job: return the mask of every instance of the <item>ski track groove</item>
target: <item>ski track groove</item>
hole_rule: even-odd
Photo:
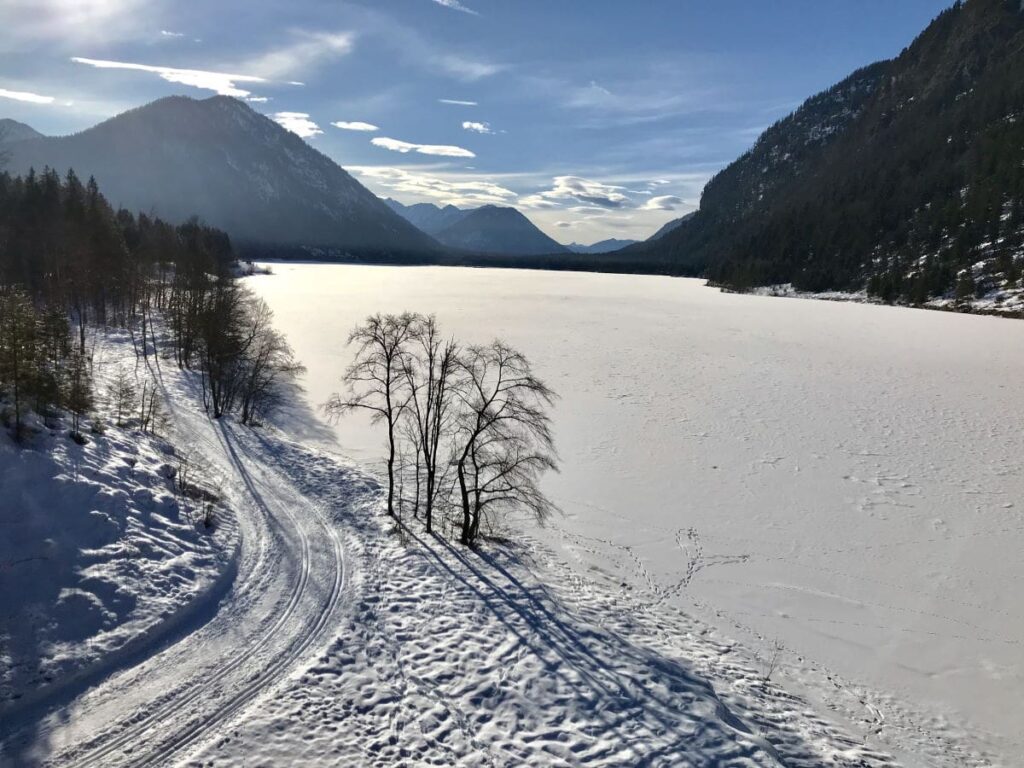
[[[212,425],[216,448],[232,471],[228,485],[243,488],[239,494],[249,508],[260,512],[273,543],[264,535],[257,544],[257,551],[250,556],[251,572],[263,578],[266,560],[297,553],[296,565],[289,574],[292,582],[285,605],[269,627],[264,617],[258,623],[259,635],[250,645],[221,652],[213,669],[202,667],[181,687],[154,697],[145,708],[129,713],[110,730],[44,758],[44,764],[82,767],[117,765],[165,765],[186,760],[188,751],[217,736],[218,726],[230,720],[268,689],[287,678],[305,652],[321,639],[345,592],[347,574],[344,548],[338,531],[324,513],[322,502],[310,500],[298,491],[285,466],[271,467],[264,457],[239,451],[239,440],[223,422]],[[274,650],[273,645],[299,611],[310,585],[312,559],[309,529],[314,527],[328,540],[334,570],[328,593],[319,603],[316,613],[306,618],[284,646]],[[159,367],[149,366],[173,413],[182,408],[181,398],[172,393]],[[315,526],[303,525],[292,509],[301,498]],[[257,671],[246,674],[246,666],[269,649],[268,658],[261,659]],[[209,711],[193,705],[206,699],[219,702]],[[242,582],[236,590],[236,601],[254,585]],[[178,728],[162,739],[151,737],[167,727]],[[217,466],[201,450],[202,463]],[[138,746],[151,744],[156,748],[146,753]],[[351,468],[338,464],[338,469],[350,473]],[[286,533],[295,537],[290,543]]]
[[[195,743],[207,732],[215,730],[217,725],[227,720],[269,687],[275,683],[279,673],[285,672],[318,637],[340,599],[345,577],[344,559],[340,539],[335,529],[319,519],[332,541],[336,568],[330,596],[312,628],[252,681],[212,712],[198,719],[146,759],[130,763],[134,765],[165,764],[175,755]],[[170,701],[131,729],[94,752],[87,755],[78,764],[88,766],[133,742],[173,711],[187,706],[212,691],[233,672],[276,636],[277,631],[286,625],[300,603],[308,582],[311,563],[309,537],[286,504],[280,507],[285,512],[301,539],[301,574],[295,585],[288,605],[272,627],[243,654],[238,654],[226,665],[183,698]],[[218,433],[226,453],[248,489],[249,494],[267,517],[273,520],[273,515],[234,448],[224,436],[223,429]]]

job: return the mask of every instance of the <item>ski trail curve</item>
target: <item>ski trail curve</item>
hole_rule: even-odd
[[[181,403],[189,400],[171,391],[183,433],[189,435],[191,451],[224,480],[219,490],[238,515],[241,535],[238,576],[208,620],[172,644],[153,648],[150,656],[133,667],[115,673],[82,694],[62,703],[5,737],[0,747],[0,766],[10,754],[18,765],[59,766],[125,766],[166,765],[185,760],[191,751],[222,734],[222,726],[281,681],[326,643],[346,602],[347,571],[342,540],[322,504],[303,495],[288,478],[288,469],[267,442],[230,423],[215,423]],[[343,503],[352,503],[363,487],[339,464],[335,482],[343,489]]]

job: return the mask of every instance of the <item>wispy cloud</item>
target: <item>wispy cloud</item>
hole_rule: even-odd
[[[42,53],[38,43],[45,43],[64,52],[77,45],[105,45],[115,41],[152,36],[154,17],[159,16],[159,11],[150,0],[4,0],[0,5],[0,50],[31,50]]]
[[[469,131],[482,134],[493,134],[493,131],[488,123],[484,122],[462,121],[462,129]]]
[[[0,88],[0,98],[12,99],[13,100],[38,104],[50,104],[56,101],[54,97],[42,95],[30,92],[14,91]]]
[[[383,188],[394,194],[398,194],[411,201],[426,198],[458,206],[469,206],[489,204],[512,204],[518,196],[515,192],[485,178],[456,175],[429,174],[405,168],[385,166],[356,166],[349,169],[374,187]]]
[[[450,105],[469,106],[478,106],[478,102],[474,101],[465,100],[445,99],[437,99],[441,103]]]
[[[304,138],[309,138],[323,133],[319,126],[311,120],[309,113],[291,112],[277,112],[272,115],[273,119],[284,128]]]
[[[553,179],[553,185],[552,189],[540,193],[543,198],[550,200],[566,200],[583,202],[604,208],[618,208],[629,207],[633,204],[624,193],[625,187],[611,185],[575,176],[558,176]]]
[[[324,63],[334,60],[351,52],[354,46],[355,34],[345,31],[329,33],[293,30],[290,34],[293,39],[289,43],[257,55],[241,63],[238,68],[269,79],[279,79],[304,73]]]
[[[169,38],[181,38],[186,35],[183,33],[167,30],[162,29],[159,33],[162,37]]]
[[[370,132],[379,130],[378,126],[366,122],[356,121],[337,121],[330,124],[342,130]]]
[[[518,205],[523,208],[541,210],[546,210],[560,208],[559,204],[551,200],[547,199],[540,194],[531,194],[519,198]]]
[[[404,153],[415,152],[420,154],[437,156],[473,158],[477,156],[471,151],[461,147],[449,145],[433,145],[412,143],[386,137],[376,137],[370,142],[376,146],[393,151]]]
[[[432,0],[436,3],[447,8],[472,15],[480,15],[477,11],[467,7],[457,0]]]
[[[472,82],[491,76],[506,69],[505,65],[497,64],[454,54],[444,54],[435,58],[435,62],[442,71],[461,80]]]
[[[155,74],[168,82],[186,85],[228,96],[243,98],[250,96],[252,92],[239,87],[236,83],[266,83],[265,78],[256,76],[235,74],[124,62],[100,60],[78,57],[73,57],[71,61],[101,69],[116,69],[138,71]]]
[[[685,203],[680,197],[672,195],[662,195],[653,197],[646,201],[642,208],[644,210],[661,210],[672,211]]]

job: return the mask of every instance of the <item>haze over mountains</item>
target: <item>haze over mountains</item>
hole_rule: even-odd
[[[568,245],[568,249],[575,253],[587,254],[610,253],[636,243],[636,240],[610,238],[587,245],[573,242]]]
[[[408,206],[388,198],[386,203],[396,212],[446,246],[460,250],[503,255],[538,255],[568,253],[569,249],[545,234],[517,209],[504,206],[486,205],[472,209],[460,209],[452,205],[441,207],[427,202]]]
[[[10,119],[5,118],[0,120],[0,145],[6,145],[11,143],[28,139],[39,138],[43,135],[31,127],[23,123]]]
[[[127,112],[77,134],[64,137],[31,136],[29,127],[16,124],[8,137],[9,170],[18,174],[48,166],[64,171],[72,167],[81,178],[93,175],[112,204],[146,212],[153,211],[170,221],[183,221],[194,215],[228,232],[236,242],[290,247],[301,246],[380,254],[431,253],[439,250],[437,243],[403,219],[334,162],[294,134],[237,100],[221,96],[200,100],[175,95]]]
[[[383,259],[468,263],[473,257],[531,257],[500,264],[706,276],[736,288],[785,282],[805,290],[867,290],[884,299],[921,303],[932,297],[969,296],[1002,287],[1017,287],[1024,268],[1024,12],[1020,0],[971,0],[944,11],[899,57],[864,67],[766,130],[753,147],[707,183],[698,212],[670,221],[644,243],[608,240],[588,246],[559,244],[513,207],[487,206],[475,209],[380,200],[338,165],[292,133],[235,99],[169,97],[123,114],[76,135],[50,138],[12,120],[0,123],[12,173],[48,166],[94,176],[113,204],[156,213],[175,222],[196,215],[231,234],[236,243],[260,243],[271,250],[305,247],[324,257],[368,256]]]
[[[160,215],[178,223],[194,216],[226,231],[242,246],[258,246],[269,254],[278,249],[306,248],[314,255],[436,258],[444,246],[462,252],[502,255],[569,255],[570,250],[539,230],[527,217],[514,208],[489,205],[467,210],[425,203],[406,206],[394,200],[381,200],[334,162],[289,131],[235,99],[219,97],[197,100],[185,97],[168,97],[115,117],[76,135],[49,138],[13,119],[0,122],[10,172],[19,173],[50,166],[63,173],[72,167],[82,179],[92,175],[114,205]],[[628,241],[610,241],[579,252],[605,252],[627,245]]]

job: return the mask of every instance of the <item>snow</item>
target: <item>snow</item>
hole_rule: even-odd
[[[1017,588],[1023,578],[1020,457],[1024,444],[1021,422],[1024,326],[1001,319],[836,302],[794,301],[719,293],[695,281],[654,277],[460,269],[274,264],[275,275],[247,279],[268,300],[308,372],[305,383],[312,405],[326,401],[349,357],[343,341],[353,324],[374,311],[434,311],[446,330],[469,342],[500,336],[524,351],[563,398],[555,414],[563,471],[546,485],[567,514],[535,537],[555,550],[538,558],[536,583],[507,568],[528,591],[571,581],[557,565],[567,559],[578,579],[601,596],[559,595],[592,665],[627,682],[644,713],[655,681],[615,664],[605,631],[620,639],[638,631],[637,645],[707,675],[717,696],[739,712],[770,711],[769,697],[753,695],[755,675],[726,672],[730,657],[763,660],[781,643],[780,667],[772,679],[795,704],[788,715],[807,750],[813,721],[832,734],[818,743],[838,756],[847,742],[869,764],[885,764],[887,753],[906,766],[1013,765],[1024,746],[1019,706],[1024,694],[1024,616]],[[432,676],[447,664],[521,672],[498,647],[486,647],[494,618],[483,617],[477,632],[431,625],[469,655],[432,657],[439,650],[415,647],[424,634],[401,622],[400,595],[380,598],[356,623],[369,625],[357,646],[371,659],[391,657],[372,637],[405,632],[398,652],[409,678],[381,680],[381,688],[438,684],[453,710],[471,714],[493,698],[500,732],[516,721],[542,745],[557,741],[517,708],[512,690],[478,692]],[[346,664],[344,634],[325,655],[305,694],[284,695],[242,732],[242,744],[274,754],[270,734],[305,718],[303,706],[324,713],[323,685],[338,695],[377,690],[337,674]],[[415,703],[393,707],[397,743],[419,755],[406,738],[405,722],[434,727],[507,763],[513,747],[481,721],[443,725]],[[364,466],[375,466],[382,437],[364,422],[349,418],[334,430],[338,443]],[[593,715],[552,681],[541,702],[558,714],[582,710],[578,729],[594,727]],[[386,573],[410,573],[443,596],[420,595],[427,606],[460,599],[458,586],[432,587],[422,566],[400,562]],[[512,608],[501,625],[529,639],[534,623]],[[723,740],[750,758],[757,744],[719,725]],[[699,686],[680,685],[672,694],[700,708]],[[304,444],[329,446],[333,438],[309,426]],[[596,740],[572,737],[566,743],[599,750]],[[718,646],[703,648],[693,639],[711,636]]]
[[[323,647],[333,635],[336,620],[349,606],[341,531],[328,524],[321,505],[305,499],[278,469],[270,432],[257,433],[228,421],[212,422],[201,409],[198,376],[151,357],[149,367],[165,395],[174,426],[173,439],[179,450],[189,452],[205,479],[214,478],[225,509],[233,510],[237,524],[237,542],[229,578],[215,600],[200,600],[162,636],[150,638],[120,663],[36,707],[22,706],[0,720],[0,765],[39,765],[113,766],[141,761],[162,766],[217,732],[218,726],[231,720]],[[354,515],[365,514],[360,505],[377,501],[375,484],[345,466],[334,465],[331,503]],[[112,487],[113,479],[102,477],[104,487]]]
[[[541,541],[528,538],[515,547],[488,545],[474,554],[418,532],[416,523],[397,535],[390,520],[335,508],[335,521],[347,532],[346,553],[353,575],[353,605],[331,646],[221,738],[191,757],[190,766],[311,764],[545,766],[549,765],[836,766],[891,765],[887,756],[847,738],[822,719],[808,713],[806,703],[767,681],[757,662],[676,610],[642,611],[608,573],[579,577]],[[329,457],[283,441],[275,457],[307,499],[331,496],[337,468]]]
[[[277,264],[273,274],[244,278],[269,300],[307,370],[306,393],[266,427],[255,431],[202,413],[196,376],[154,358],[142,366],[161,384],[174,425],[169,440],[214,482],[226,513],[212,538],[173,519],[166,497],[166,443],[114,428],[85,447],[54,437],[46,454],[0,446],[0,479],[55,523],[26,542],[58,541],[70,568],[32,580],[57,595],[43,612],[61,681],[33,703],[20,698],[0,718],[0,765],[644,765],[840,767],[1013,766],[1021,752],[1020,700],[1024,687],[1020,494],[1022,324],[991,318],[833,302],[793,301],[719,293],[695,281],[650,277],[493,270]],[[406,309],[437,313],[444,328],[469,342],[501,336],[524,351],[562,397],[555,423],[564,470],[546,486],[567,513],[550,524],[471,552],[385,519],[380,486],[365,470],[378,468],[382,435],[357,418],[329,428],[312,409],[338,387],[349,327],[371,312]],[[113,553],[110,525],[91,526],[94,510],[122,526],[112,538],[153,548],[144,571],[124,571]],[[106,577],[141,596],[127,612],[83,575],[99,551]],[[131,350],[112,333],[101,346],[104,364]],[[159,621],[135,633],[144,614]]]
[[[525,540],[518,548],[492,544],[475,554],[408,530],[398,533],[382,514],[383,493],[375,482],[328,450],[302,444],[331,440],[300,403],[286,417],[305,436],[301,443],[273,428],[256,431],[206,419],[196,406],[195,377],[166,366],[158,372],[178,430],[208,471],[220,472],[223,496],[237,512],[241,536],[237,576],[216,609],[170,644],[155,644],[139,664],[124,668],[58,706],[0,727],[0,757],[14,764],[104,765],[159,764],[271,766],[284,764],[435,765],[503,765],[888,766],[892,761],[809,712],[806,703],[770,682],[756,660],[683,614],[669,609],[649,613],[634,603],[610,573],[580,578],[540,540]]]
[[[67,438],[66,424],[52,430],[37,421],[38,434],[26,450],[14,445],[4,429],[0,434],[0,566],[0,716],[33,702],[49,699],[72,684],[108,671],[142,645],[152,643],[223,591],[231,576],[238,531],[227,509],[211,531],[192,521],[176,494],[167,469],[178,463],[173,447],[163,440],[128,428],[108,427],[103,434],[90,434],[84,447]],[[101,392],[108,374],[131,348],[121,341],[98,346],[95,354],[98,388]]]

